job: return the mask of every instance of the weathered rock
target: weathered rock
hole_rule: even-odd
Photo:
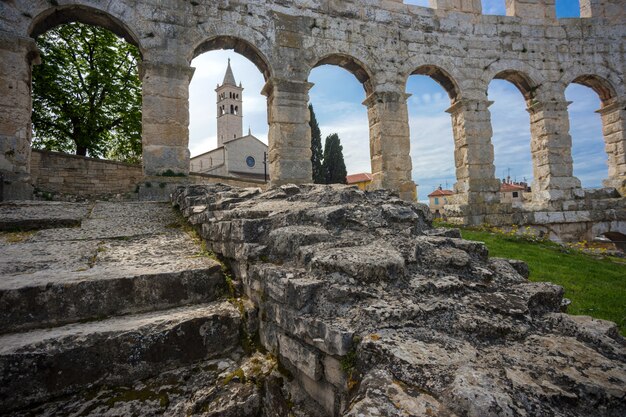
[[[222,356],[235,349],[239,344],[239,313],[229,302],[217,302],[213,304],[196,306],[80,324],[73,324],[62,327],[0,336],[0,402],[5,410],[22,407],[33,402],[38,402],[56,396],[74,392],[94,383],[122,384],[157,374],[159,370],[177,367],[200,360]]]
[[[222,186],[178,190],[171,198],[186,213],[197,213],[192,207],[202,207],[203,227],[209,248],[224,256],[243,285],[243,290],[258,307],[260,341],[289,371],[294,381],[326,415],[372,416],[429,415],[454,416],[617,416],[626,413],[622,390],[626,383],[625,342],[612,325],[560,314],[563,293],[560,287],[547,283],[529,283],[527,266],[519,261],[489,258],[484,244],[458,239],[458,233],[432,229],[423,206],[404,202],[384,192],[364,193],[350,187],[306,185],[258,193]],[[224,195],[239,201],[226,206],[212,205]],[[247,232],[250,223],[259,226]]]

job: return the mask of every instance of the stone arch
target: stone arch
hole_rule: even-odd
[[[226,35],[222,36],[216,36],[205,40],[199,43],[194,49],[192,54],[189,58],[189,62],[201,54],[207,52],[215,50],[233,50],[237,53],[245,57],[255,64],[264,77],[265,81],[271,80],[274,72],[266,56],[253,43],[238,37]]]
[[[492,79],[506,80],[516,87],[524,97],[529,105],[536,96],[536,92],[540,85],[536,83],[533,79],[524,72],[516,70],[503,70],[494,75]]]
[[[517,88],[526,100],[528,105],[531,105],[533,100],[542,100],[545,93],[545,88],[542,88],[546,82],[546,76],[540,71],[528,64],[523,62],[512,60],[503,60],[492,63],[485,66],[485,70],[481,77],[485,93],[486,92],[492,80],[497,79],[509,81]]]
[[[571,84],[578,84],[589,88],[597,94],[601,103],[601,108],[596,111],[600,116],[602,124],[602,136],[604,141],[605,151],[608,158],[608,176],[603,182],[604,187],[615,187],[622,195],[626,195],[626,157],[624,151],[626,147],[626,106],[620,96],[616,86],[606,77],[591,73],[584,73],[572,77],[570,82],[564,85],[564,90]]]
[[[610,81],[605,78],[601,77],[597,75],[589,74],[583,74],[585,75],[580,75],[573,79],[571,83],[579,84],[590,88],[597,93],[601,101],[605,103],[617,96],[616,90]]]
[[[33,18],[28,30],[28,35],[34,38],[59,25],[72,22],[77,22],[102,27],[125,39],[129,43],[137,47],[143,56],[144,51],[138,36],[128,25],[118,18],[105,11],[92,7],[80,5],[66,5],[49,8]]]
[[[623,76],[610,69],[603,65],[598,64],[590,66],[577,66],[566,70],[559,79],[560,87],[563,91],[572,83],[583,85],[590,88],[596,92],[603,103],[607,102],[616,97],[622,97],[626,95],[626,87],[623,80]]]
[[[367,97],[373,92],[372,73],[362,61],[348,54],[340,53],[332,53],[327,55],[326,55],[319,59],[310,67],[309,72],[313,69],[322,65],[336,65],[352,73],[363,86]]]
[[[455,79],[445,70],[435,65],[424,64],[418,67],[408,75],[424,75],[430,77],[440,85],[447,93],[451,101],[454,102],[461,96],[459,85]]]

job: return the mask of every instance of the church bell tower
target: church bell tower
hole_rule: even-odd
[[[216,89],[217,97],[217,145],[220,147],[232,140],[243,136],[242,131],[242,94],[243,90],[241,83],[237,86],[231,67],[229,58],[227,68],[222,85],[218,85]]]

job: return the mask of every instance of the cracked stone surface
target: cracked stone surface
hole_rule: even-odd
[[[490,258],[484,243],[462,240],[458,230],[432,228],[428,207],[403,201],[386,191],[364,192],[345,186],[286,185],[266,191],[217,185],[180,188],[173,196],[173,202],[201,232],[211,250],[227,258],[237,280],[258,309],[260,340],[293,375],[295,383],[317,404],[320,415],[373,416],[422,416],[427,415],[481,417],[522,416],[623,416],[626,412],[626,343],[615,324],[582,316],[570,316],[562,312],[563,290],[554,284],[528,281],[528,268],[520,261]]]

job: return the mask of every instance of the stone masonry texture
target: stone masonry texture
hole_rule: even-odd
[[[188,131],[188,86],[194,71],[189,62],[200,53],[221,48],[233,49],[253,61],[265,77],[269,128],[269,170],[273,185],[311,181],[310,144],[307,107],[310,69],[323,64],[336,64],[352,72],[364,86],[369,120],[373,188],[390,188],[406,199],[416,198],[412,180],[405,87],[409,74],[426,74],[441,84],[450,95],[459,199],[455,210],[466,220],[483,221],[497,201],[487,86],[493,78],[506,79],[518,87],[526,99],[531,118],[531,146],[534,171],[533,202],[537,204],[568,200],[580,193],[580,183],[573,175],[565,87],[574,82],[593,88],[599,94],[609,168],[605,185],[626,193],[626,89],[624,85],[626,3],[620,0],[581,0],[581,18],[555,19],[555,0],[506,0],[506,16],[482,15],[480,0],[431,0],[429,8],[403,4],[402,0],[115,0],[17,0],[0,3],[0,162],[6,199],[28,195],[30,153],[31,69],[39,60],[34,38],[55,25],[73,20],[105,26],[139,47],[142,55],[141,70],[143,93],[143,173],[150,176],[169,171],[186,174],[189,168]]]
[[[231,268],[234,278],[257,309],[259,340],[318,407],[317,416],[463,416],[467,417],[576,416],[621,416],[625,414],[624,389],[626,382],[626,342],[613,323],[564,313],[563,288],[549,283],[528,281],[529,268],[520,261],[491,258],[483,243],[461,240],[459,230],[432,228],[429,207],[402,200],[386,191],[366,192],[348,186],[286,185],[265,191],[217,185],[179,188],[171,199],[206,241],[207,248],[220,255]]]

